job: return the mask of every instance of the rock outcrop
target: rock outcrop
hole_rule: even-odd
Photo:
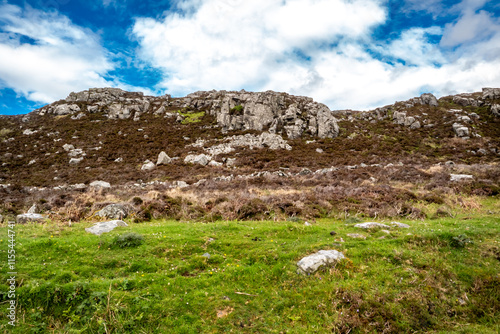
[[[49,114],[60,115],[76,114],[84,111],[91,113],[101,112],[111,119],[139,119],[143,113],[151,113],[168,117],[175,115],[168,111],[183,110],[202,110],[212,115],[217,119],[217,123],[224,131],[237,130],[268,130],[272,133],[286,134],[288,138],[295,139],[301,137],[305,133],[322,138],[333,138],[339,135],[339,129],[337,121],[332,112],[326,105],[314,101],[310,98],[269,91],[256,93],[243,91],[237,92],[218,91],[198,92],[189,95],[183,98],[172,98],[167,95],[158,97],[146,96],[137,92],[128,92],[115,88],[95,88],[76,93],[70,93],[66,99],[41,108],[36,111],[41,115]]]

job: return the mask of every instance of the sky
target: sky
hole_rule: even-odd
[[[23,114],[66,97],[70,93],[94,87],[116,87],[131,91],[141,91],[148,95],[170,95],[180,97],[199,90],[233,90],[262,91],[271,90],[311,97],[334,110],[346,109],[367,110],[401,101],[429,92],[439,97],[458,93],[480,91],[482,87],[500,87],[500,1],[472,0],[455,1],[443,0],[257,0],[38,0],[20,1],[0,0],[0,115]]]

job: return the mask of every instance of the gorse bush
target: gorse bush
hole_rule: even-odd
[[[142,245],[144,242],[144,238],[142,235],[132,232],[131,233],[127,233],[116,237],[115,238],[112,243],[113,246],[121,248],[136,247]]]

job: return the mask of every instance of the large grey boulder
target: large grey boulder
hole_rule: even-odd
[[[128,213],[128,211],[124,205],[118,204],[110,204],[102,209],[96,213],[96,215],[104,218],[115,219],[122,219],[127,217]]]
[[[100,235],[104,233],[107,233],[115,229],[116,227],[121,226],[128,226],[124,221],[120,220],[112,220],[114,221],[101,222],[97,223],[91,227],[87,228],[85,228],[85,231],[99,236]]]
[[[53,113],[57,115],[64,115],[73,114],[79,112],[81,110],[79,106],[75,104],[60,104],[62,105],[57,105],[54,110]]]
[[[310,274],[314,273],[322,267],[324,266],[333,265],[346,257],[342,253],[335,250],[321,250],[318,252],[303,258],[297,263],[298,268],[298,272],[302,274]]]
[[[29,222],[34,222],[41,223],[46,221],[46,217],[40,214],[34,213],[24,213],[26,214],[21,214],[16,216],[16,222],[20,224],[25,224]]]
[[[391,227],[385,224],[374,222],[367,222],[363,223],[355,224],[354,227],[362,228],[362,229],[381,228],[389,228]]]
[[[432,94],[428,93],[424,93],[426,94],[422,94],[420,98],[421,98],[422,104],[437,107],[438,105],[438,101],[436,97]]]
[[[482,88],[483,95],[483,99],[500,99],[500,88]]]
[[[164,152],[163,151],[159,154],[158,159],[156,165],[166,165],[170,163],[171,163],[172,159]]]

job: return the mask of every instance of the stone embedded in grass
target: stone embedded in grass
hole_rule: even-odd
[[[366,238],[367,237],[361,234],[354,233],[352,234],[347,234],[348,237],[357,239],[361,239],[365,240]]]
[[[115,229],[116,227],[121,226],[128,226],[124,221],[120,220],[114,220],[112,221],[104,222],[100,222],[95,224],[91,227],[84,229],[88,232],[99,236],[100,235],[104,233],[107,233]]]
[[[204,253],[202,256],[208,259],[210,259],[210,254],[208,253]]]
[[[46,219],[43,215],[35,213],[25,213],[27,214],[23,214],[17,215],[16,220],[17,223],[21,224],[25,224],[29,222],[44,222]]]
[[[410,228],[410,226],[406,224],[397,222],[391,222],[391,224],[396,226],[400,228]]]
[[[323,266],[332,265],[345,258],[345,257],[342,253],[335,250],[322,250],[318,252],[303,258],[297,263],[298,269],[298,273],[303,274],[311,274],[316,272],[319,268]]]
[[[354,227],[362,228],[364,229],[379,228],[390,228],[390,226],[384,224],[373,222],[364,222],[366,223],[362,223],[354,225]]]
[[[99,211],[95,214],[97,215],[104,218],[117,219],[122,219],[127,217],[128,213],[127,209],[123,205],[119,204],[110,204]]]

